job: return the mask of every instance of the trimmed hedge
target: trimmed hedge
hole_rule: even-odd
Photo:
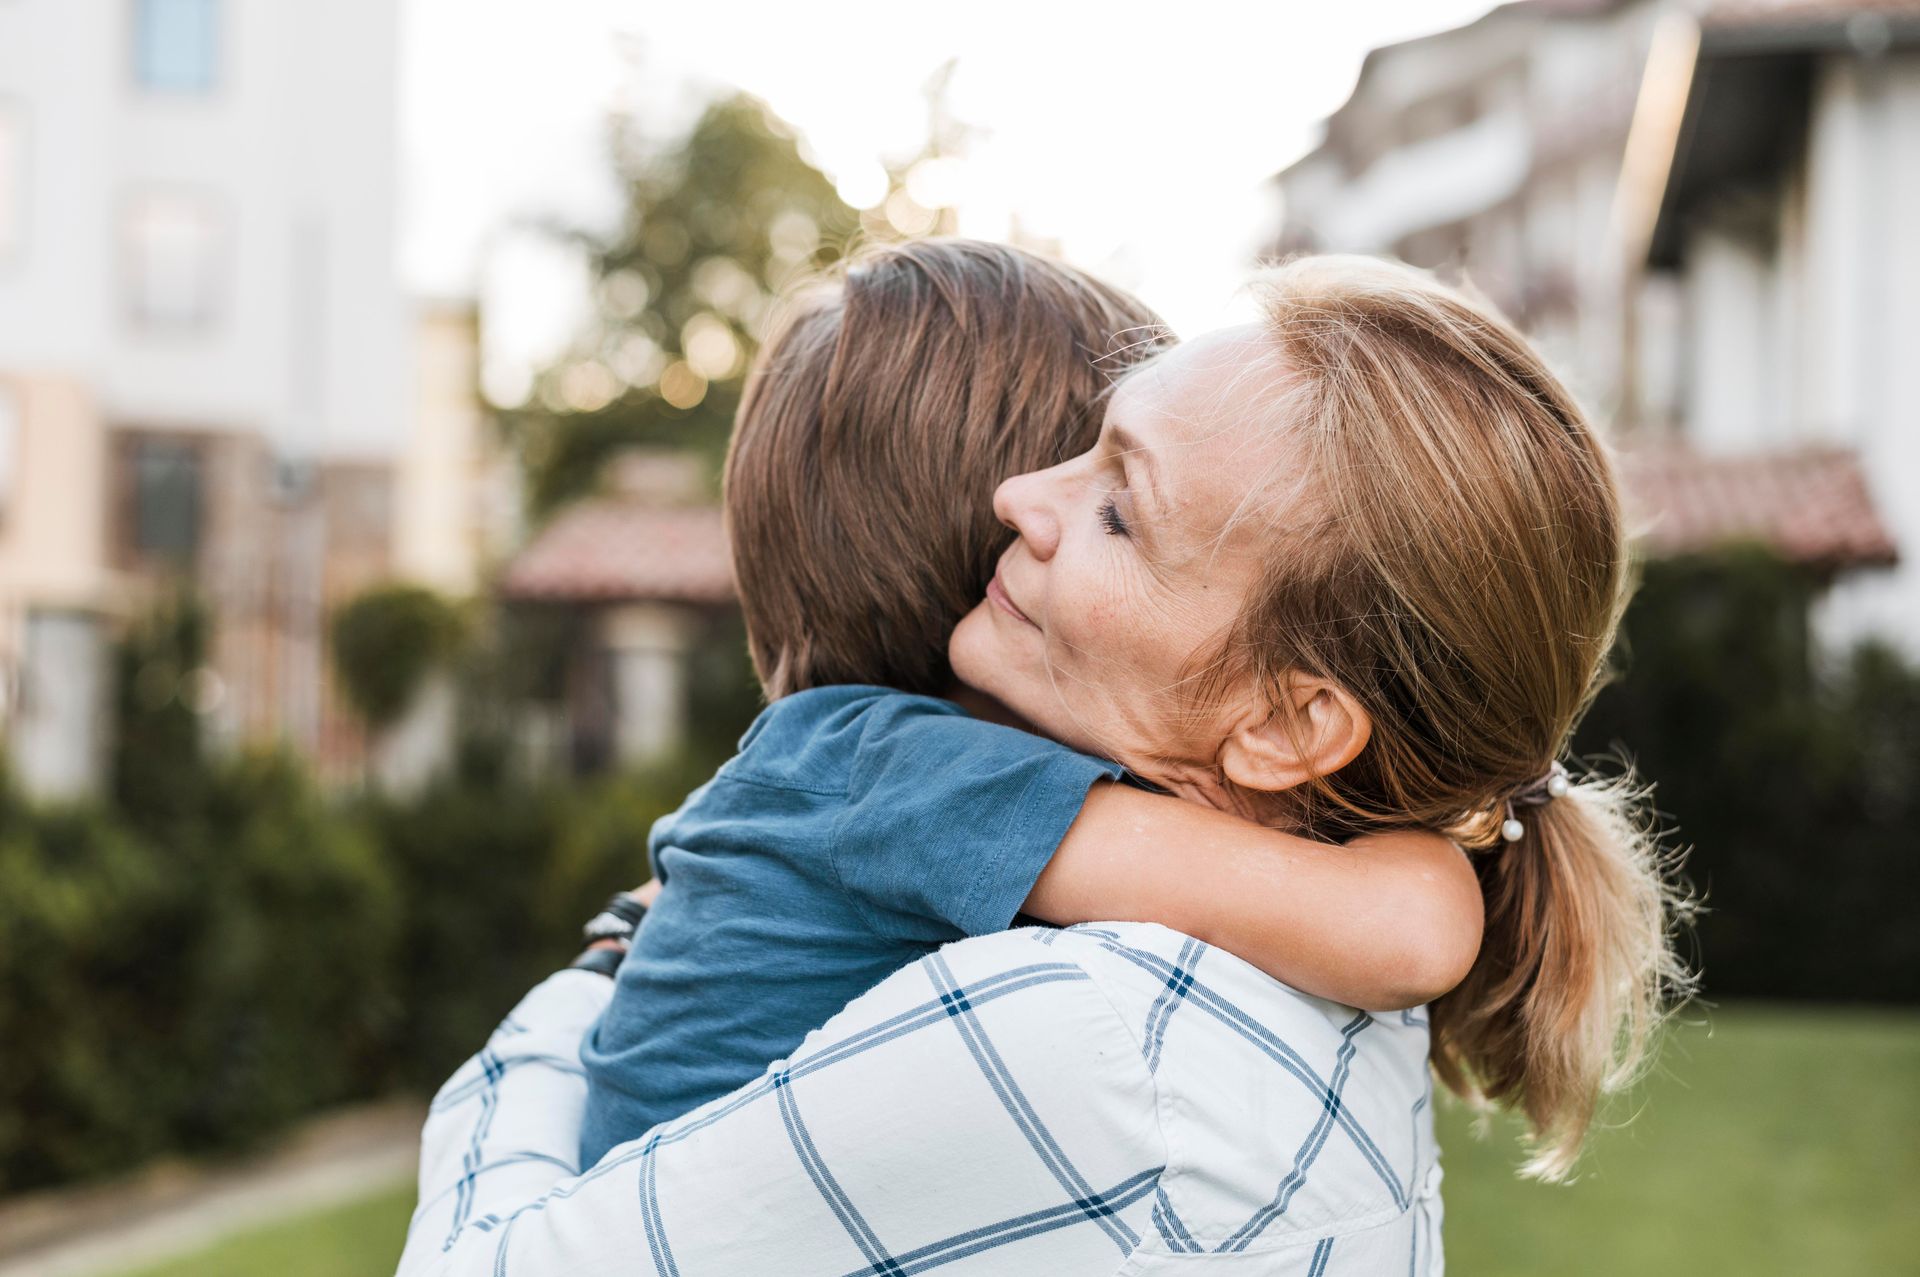
[[[1920,1003],[1920,934],[1911,911],[1920,894],[1920,858],[1913,854],[1920,822],[1920,671],[1887,647],[1872,643],[1822,659],[1813,655],[1807,624],[1818,582],[1756,546],[1647,565],[1617,652],[1622,675],[1600,695],[1575,744],[1581,754],[1622,753],[1633,758],[1674,838],[1689,849],[1686,873],[1706,899],[1695,934],[1708,995],[1850,1002]]]
[[[321,1104],[371,1091],[385,1071],[393,1007],[365,994],[387,982],[397,936],[394,880],[364,833],[328,811],[292,760],[248,758],[209,777],[203,810],[153,838],[98,810],[70,807],[39,811],[7,795],[0,800],[0,1193],[128,1166],[162,1151],[207,1149],[242,1144]]]
[[[577,951],[577,927],[610,892],[646,879],[646,832],[687,790],[682,776],[612,778],[588,787],[522,784],[500,776],[452,779],[405,803],[374,797],[344,805],[324,801],[289,757],[245,757],[205,778],[201,810],[141,828],[98,806],[37,807],[0,788],[0,1194],[112,1172],[164,1153],[243,1148],[323,1105],[404,1089],[432,1090],[526,989]]]

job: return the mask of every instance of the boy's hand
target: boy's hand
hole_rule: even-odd
[[[643,907],[651,908],[660,894],[661,888],[658,881],[651,879],[629,892]]]

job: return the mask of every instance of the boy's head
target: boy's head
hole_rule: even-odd
[[[937,696],[952,686],[946,644],[959,619],[979,600],[1011,535],[992,514],[992,491],[1005,477],[1051,466],[1086,449],[1099,432],[1102,399],[1117,375],[1170,343],[1163,323],[1138,301],[1065,266],[1005,245],[963,240],[929,240],[891,246],[858,256],[835,285],[800,299],[760,355],[740,410],[726,463],[725,512],[752,656],[769,699],[829,684],[868,683]]]

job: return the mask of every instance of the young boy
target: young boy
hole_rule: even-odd
[[[653,829],[649,847],[661,893],[618,970],[616,996],[581,1048],[590,1083],[581,1164],[756,1077],[850,999],[944,942],[1006,928],[1020,912],[1056,924],[1107,919],[1155,920],[1218,945],[1306,992],[1364,1006],[1416,1005],[1462,977],[1460,935],[1478,936],[1478,891],[1437,894],[1386,929],[1377,906],[1390,879],[1411,884],[1403,899],[1425,901],[1421,880],[1472,871],[1436,834],[1378,835],[1362,857],[1124,784],[1122,768],[1005,724],[1005,711],[954,682],[944,654],[954,625],[981,598],[1009,534],[993,519],[991,492],[1005,476],[1043,468],[1084,450],[1099,429],[1101,399],[1112,379],[1162,346],[1162,326],[1140,304],[1067,268],[1001,245],[935,240],[893,247],[856,264],[838,290],[804,302],[764,352],[741,408],[727,465],[726,510],[752,655],[770,701],[729,764]],[[1370,912],[1339,907],[1364,897]]]

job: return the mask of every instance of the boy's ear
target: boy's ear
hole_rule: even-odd
[[[1278,703],[1264,720],[1255,712],[1230,731],[1221,749],[1220,763],[1227,779],[1243,789],[1276,793],[1338,771],[1361,753],[1371,737],[1371,718],[1351,694],[1334,682],[1300,674],[1289,674]]]

